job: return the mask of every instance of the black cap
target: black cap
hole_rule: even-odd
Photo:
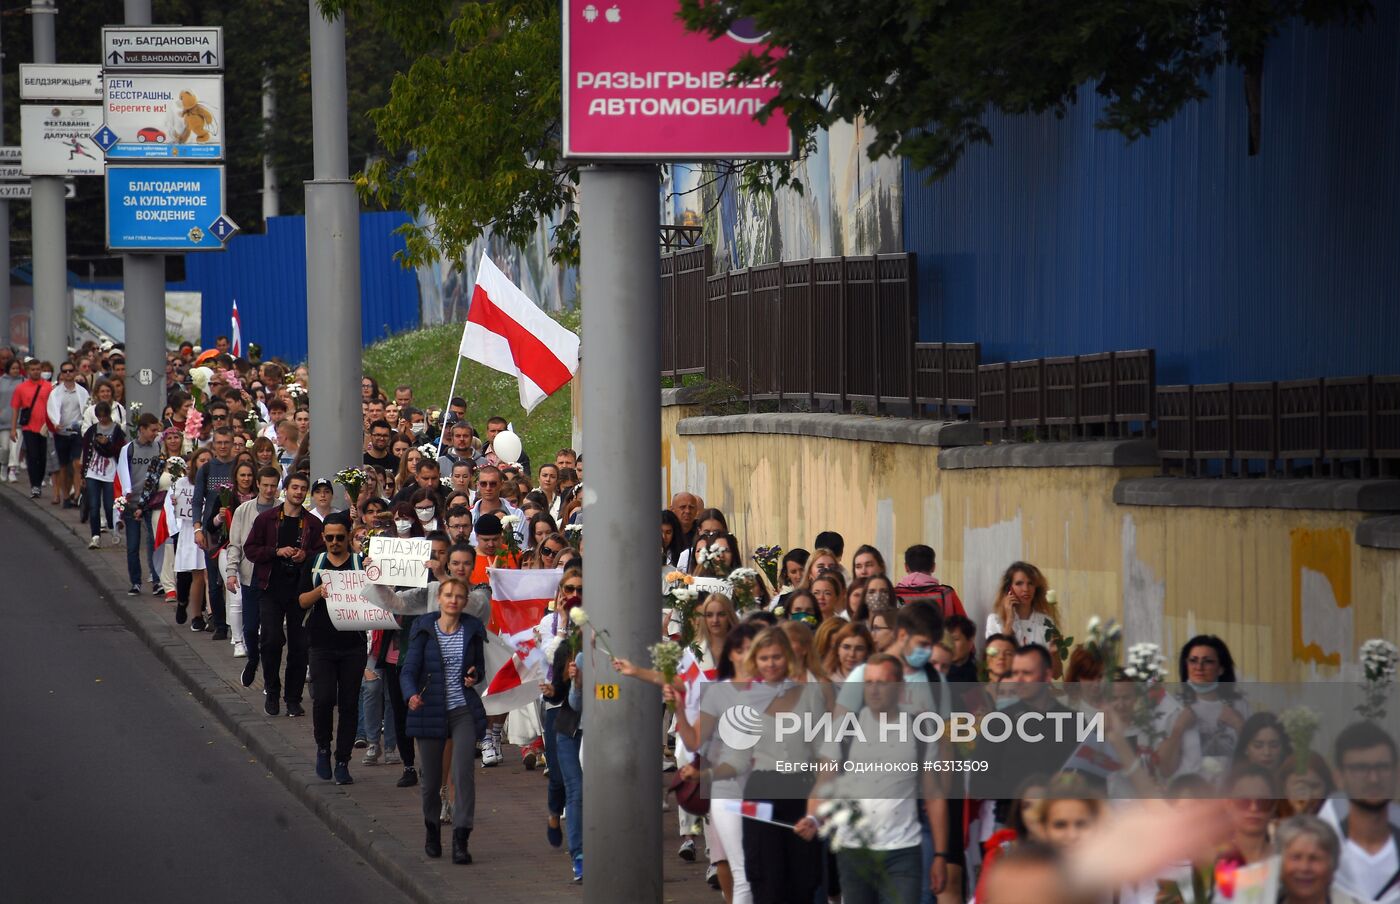
[[[311,485],[310,492],[314,492],[323,487],[333,490],[334,486],[331,480],[323,477],[315,480]]]
[[[503,526],[501,520],[497,515],[491,513],[487,513],[478,517],[474,525],[475,533],[479,536],[500,536],[503,532]]]

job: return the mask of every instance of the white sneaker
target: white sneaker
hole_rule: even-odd
[[[234,641],[234,652],[233,654],[235,658],[247,658],[247,652],[245,643],[241,641]]]
[[[380,749],[378,745],[370,743],[362,760],[362,765],[370,766],[379,764]]]
[[[90,540],[88,547],[90,549],[98,549],[100,545],[100,536],[96,535],[93,535]]]
[[[482,761],[483,767],[492,767],[500,764],[503,760],[498,743],[494,737],[488,734],[483,744],[482,753]]]

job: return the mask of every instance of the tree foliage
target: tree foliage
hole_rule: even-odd
[[[1129,3],[1048,0],[681,0],[683,18],[690,27],[721,36],[736,18],[749,17],[770,36],[772,50],[747,56],[733,71],[741,78],[771,77],[780,89],[771,106],[783,109],[801,137],[838,121],[862,117],[875,133],[869,156],[901,155],[938,178],[950,171],[971,144],[992,142],[987,113],[1063,115],[1087,84],[1106,100],[1099,126],[1136,140],[1206,93],[1204,77],[1222,66],[1240,66],[1257,75],[1267,45],[1291,19],[1314,25],[1365,22],[1372,12],[1371,0],[1139,0]]]
[[[460,256],[467,245],[488,230],[512,243],[526,244],[537,231],[539,220],[567,207],[579,174],[561,159],[560,4],[555,0],[438,4],[434,10],[392,0],[323,0],[323,9],[376,18],[403,46],[419,48],[416,61],[394,78],[388,103],[371,114],[381,140],[395,155],[375,162],[357,177],[364,196],[386,205],[423,211],[426,225],[405,228],[410,261]],[[555,259],[572,260],[577,254],[577,215],[570,210],[556,224],[551,246]]]

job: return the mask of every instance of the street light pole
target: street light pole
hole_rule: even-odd
[[[59,176],[33,176],[32,182],[31,212],[32,216],[31,238],[33,283],[32,352],[36,358],[53,362],[56,370],[67,354],[70,325],[66,261],[66,211],[64,179]],[[35,63],[56,63],[55,24],[57,10],[53,0],[34,0],[31,9]]]
[[[585,491],[588,609],[598,630],[607,629],[614,654],[646,662],[646,649],[656,641],[657,559],[650,552],[656,545],[657,476],[660,472],[660,415],[656,400],[659,385],[661,320],[656,165],[585,168],[580,177],[581,290],[587,367],[583,372],[583,449],[588,464]],[[585,728],[589,744],[584,769],[584,848],[587,853],[584,886],[585,904],[660,904],[663,874],[655,852],[662,828],[656,796],[661,786],[660,695],[639,682],[621,683],[615,696],[593,692],[596,685],[612,683],[616,676],[600,648],[585,656]]]
[[[163,255],[146,253],[122,254],[123,271],[125,346],[128,378],[127,398],[141,404],[141,410],[160,416],[165,400],[165,367],[167,343],[165,325],[165,260]],[[126,25],[152,25],[151,0],[124,0],[124,16]]]
[[[312,84],[313,180],[305,183],[306,215],[308,354],[312,426],[312,462],[319,476],[362,464],[363,439],[360,397],[362,339],[358,201],[353,183],[348,179],[348,147],[345,30],[344,14],[328,20],[322,16],[316,0],[309,0]]]

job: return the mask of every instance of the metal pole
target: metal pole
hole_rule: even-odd
[[[66,263],[66,209],[63,178],[53,176],[34,176],[32,180],[32,233],[31,237],[33,280],[32,342],[34,356],[57,365],[66,359],[70,326]],[[31,9],[35,63],[56,63],[55,30],[56,8],[52,0],[34,0]]]
[[[125,345],[128,378],[127,398],[141,404],[141,410],[160,416],[165,399],[165,367],[167,343],[165,301],[165,263],[163,254],[122,254],[123,270]],[[148,25],[152,23],[151,0],[124,0],[125,23],[129,25]],[[185,337],[197,342],[200,337]]]
[[[0,274],[3,278],[0,282],[0,347],[11,345],[12,294],[11,289],[10,225],[9,204],[8,200],[0,200]],[[4,145],[3,100],[3,79],[0,79],[0,145]],[[4,54],[0,51],[0,66],[3,66]]]
[[[583,445],[587,460],[585,541],[589,565],[588,608],[596,628],[607,630],[614,654],[646,662],[646,649],[656,641],[656,564],[637,552],[654,544],[657,485],[636,475],[660,474],[660,414],[656,402],[660,357],[661,320],[655,165],[585,168],[581,183],[581,289],[588,367],[583,373]],[[596,699],[594,685],[614,682],[612,670],[600,647],[585,657],[585,725],[588,741],[584,770],[584,831],[586,904],[645,904],[662,901],[662,871],[654,850],[663,824],[654,798],[661,781],[660,693],[642,683],[622,683],[616,699]]]
[[[353,183],[348,179],[348,142],[344,15],[328,20],[321,15],[316,0],[309,0],[312,78],[314,179],[305,184],[306,211],[308,352],[312,432],[311,458],[317,475],[331,475],[344,468],[359,466],[364,455],[360,395],[362,341],[358,201]]]
[[[279,215],[280,208],[276,169],[270,151],[265,149],[263,157],[262,211],[264,218],[264,229],[268,219]],[[265,135],[271,131],[276,114],[276,99],[271,72],[265,72],[263,77],[262,114]]]

